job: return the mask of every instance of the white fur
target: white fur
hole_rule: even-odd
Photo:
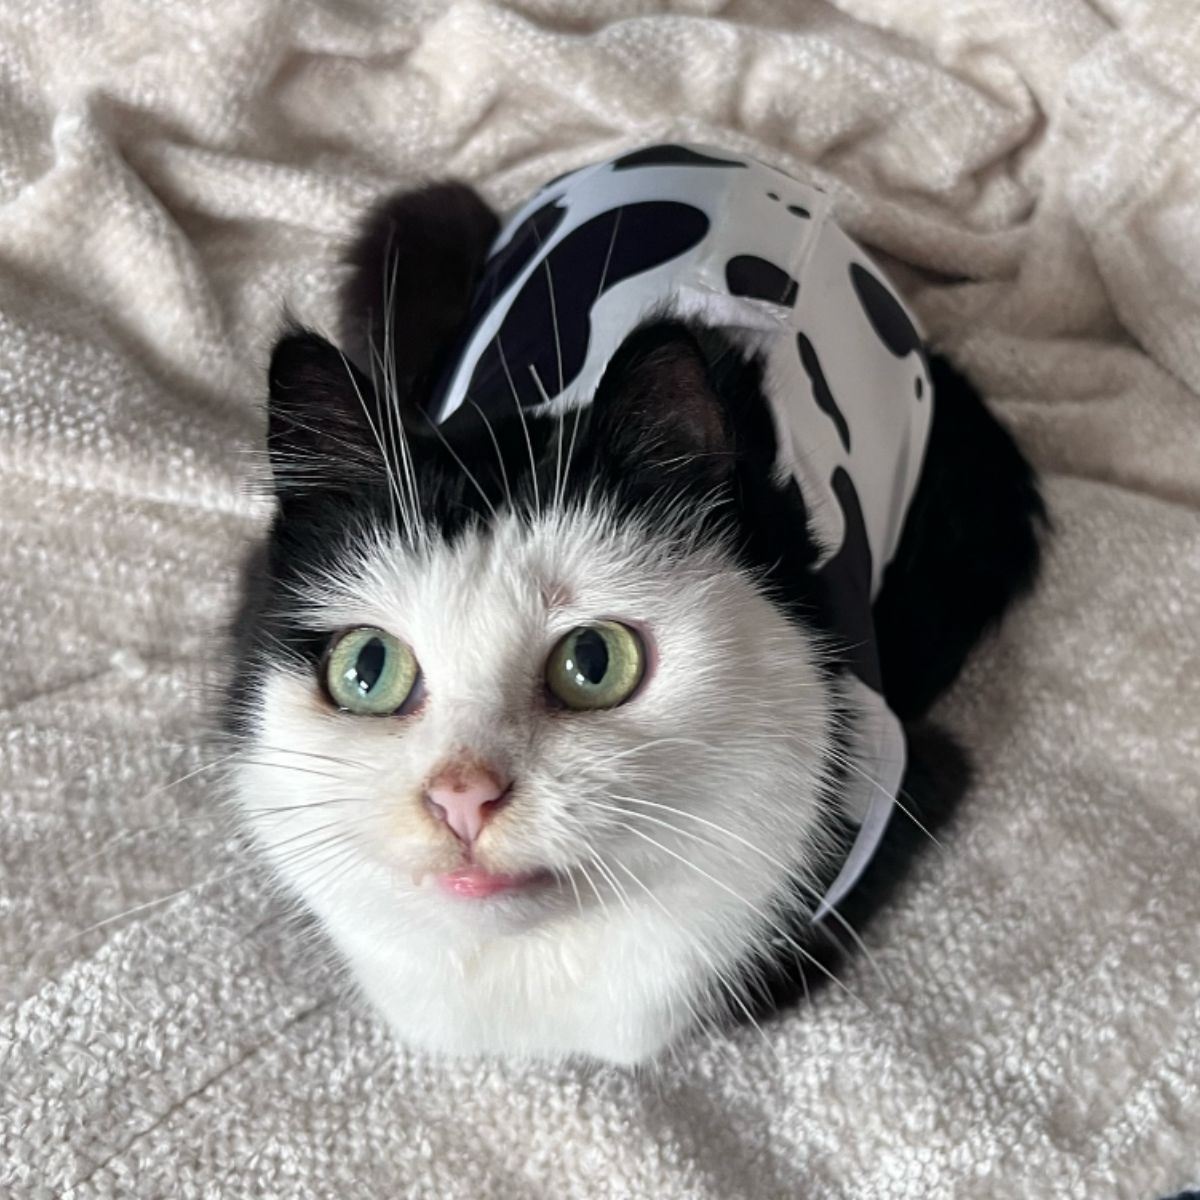
[[[594,509],[525,523],[510,515],[448,547],[433,541],[418,551],[366,537],[330,577],[314,580],[298,601],[314,629],[375,624],[410,644],[424,673],[428,699],[408,717],[372,718],[333,712],[310,674],[277,667],[266,683],[260,719],[235,778],[238,802],[280,875],[320,917],[362,986],[404,1042],[445,1052],[554,1057],[578,1054],[625,1064],[646,1060],[711,1011],[725,973],[769,934],[767,907],[784,882],[784,864],[805,875],[817,861],[821,778],[833,717],[811,639],[784,619],[722,551],[621,524]],[[476,848],[489,869],[514,873],[551,867],[561,881],[542,894],[475,901],[446,896],[431,881],[461,860],[454,838],[425,812],[419,789],[434,765],[459,752],[499,762],[515,781],[514,799],[488,825]],[[551,712],[543,701],[542,672],[550,648],[569,628],[600,618],[625,619],[647,629],[655,644],[655,673],[631,702],[606,712]],[[690,818],[618,797],[633,797],[683,810]]]

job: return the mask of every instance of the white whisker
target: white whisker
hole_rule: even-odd
[[[513,500],[508,476],[502,452],[491,422],[482,408],[477,404],[475,400],[468,396],[465,400],[473,407],[484,423],[495,451],[498,465],[501,474],[506,500],[509,508],[513,508]]]
[[[701,824],[740,844],[777,869],[789,883],[799,887],[814,900],[819,901],[821,897],[812,886],[800,878],[796,868],[787,864],[731,830],[696,814],[671,806],[626,795],[612,794],[611,799],[665,811]],[[848,934],[879,976],[883,978],[882,970],[856,931],[834,908],[828,913]],[[677,834],[697,840],[713,849],[723,849],[719,844],[673,825],[669,822],[653,818],[647,814],[625,811],[625,816],[635,816],[666,828]]]
[[[703,947],[698,937],[692,936],[688,939],[692,949],[705,964],[718,984],[723,987],[766,1046],[774,1053],[774,1046],[754,1016],[737,986],[729,980],[727,976]],[[616,865],[630,877],[641,888],[648,898],[681,933],[686,933],[680,923],[646,884],[624,864],[617,860]]]
[[[503,370],[508,383],[523,431],[529,456],[531,485],[534,493],[534,508],[536,513],[541,514],[541,504],[537,479],[537,467],[527,420],[507,359],[500,334],[496,333],[496,343]]]
[[[647,842],[701,876],[746,907],[757,916],[796,953],[814,966],[849,997],[862,1004],[859,997],[784,930],[769,914],[728,885],[642,831],[626,824],[626,831]]]
[[[415,469],[407,437],[396,375],[397,361],[397,349],[394,343],[394,324],[393,313],[399,264],[399,258],[391,256],[390,249],[393,231],[389,229],[388,254],[392,264],[389,276],[385,283],[384,312],[384,397],[394,444],[398,444],[400,458],[406,485],[409,529],[414,537],[423,540],[425,529],[419,517],[421,511]]]
[[[361,391],[353,368],[346,356],[339,349],[338,353],[346,373],[358,400],[367,424],[378,447],[383,463],[390,492],[395,504],[403,511],[403,505],[392,463],[383,439],[371,415],[369,407]],[[395,520],[395,508],[393,514]]]
[[[605,915],[607,920],[609,914],[607,905],[596,886],[585,866],[580,862],[576,867],[583,875],[585,880],[588,884],[595,896],[597,901]]]

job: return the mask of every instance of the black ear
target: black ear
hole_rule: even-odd
[[[274,346],[269,371],[268,450],[277,494],[312,486],[335,487],[383,474],[386,468],[383,446],[395,437],[371,383],[334,345],[316,333],[296,326],[283,334]]]
[[[594,403],[597,430],[611,451],[627,467],[668,483],[693,482],[708,489],[729,479],[735,464],[735,440],[730,420],[700,344],[687,326],[662,320],[631,333],[612,358],[599,385]]]

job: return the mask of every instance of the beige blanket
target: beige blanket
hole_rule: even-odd
[[[0,999],[0,1196],[652,1198],[1156,1198],[1200,1177],[1200,219],[1200,11],[1192,0],[675,0],[514,0],[510,4],[307,0],[9,0],[0,24]],[[680,1062],[643,1075],[437,1062],[397,1050],[345,987],[317,935],[293,918],[231,835],[197,741],[219,672],[214,635],[231,602],[235,561],[264,511],[244,481],[257,470],[265,359],[284,298],[307,320],[329,321],[339,245],[365,203],[397,183],[453,172],[504,206],[567,167],[666,135],[725,144],[821,174],[848,229],[887,256],[934,338],[964,362],[1044,471],[1058,531],[1043,587],[975,661],[939,714],[977,749],[979,780],[941,852],[929,853],[838,991],[766,1028],[688,1044]]]

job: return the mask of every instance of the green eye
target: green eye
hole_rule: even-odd
[[[637,688],[645,673],[646,653],[642,639],[630,627],[614,622],[605,621],[571,630],[554,648],[547,661],[545,679],[550,692],[569,709],[590,710],[614,707],[629,699]]]
[[[418,666],[410,650],[392,635],[375,628],[365,627],[350,630],[337,639],[329,652],[326,670],[326,685],[330,696],[339,707],[353,713],[375,715],[391,714],[399,710],[414,691],[418,675]]]

